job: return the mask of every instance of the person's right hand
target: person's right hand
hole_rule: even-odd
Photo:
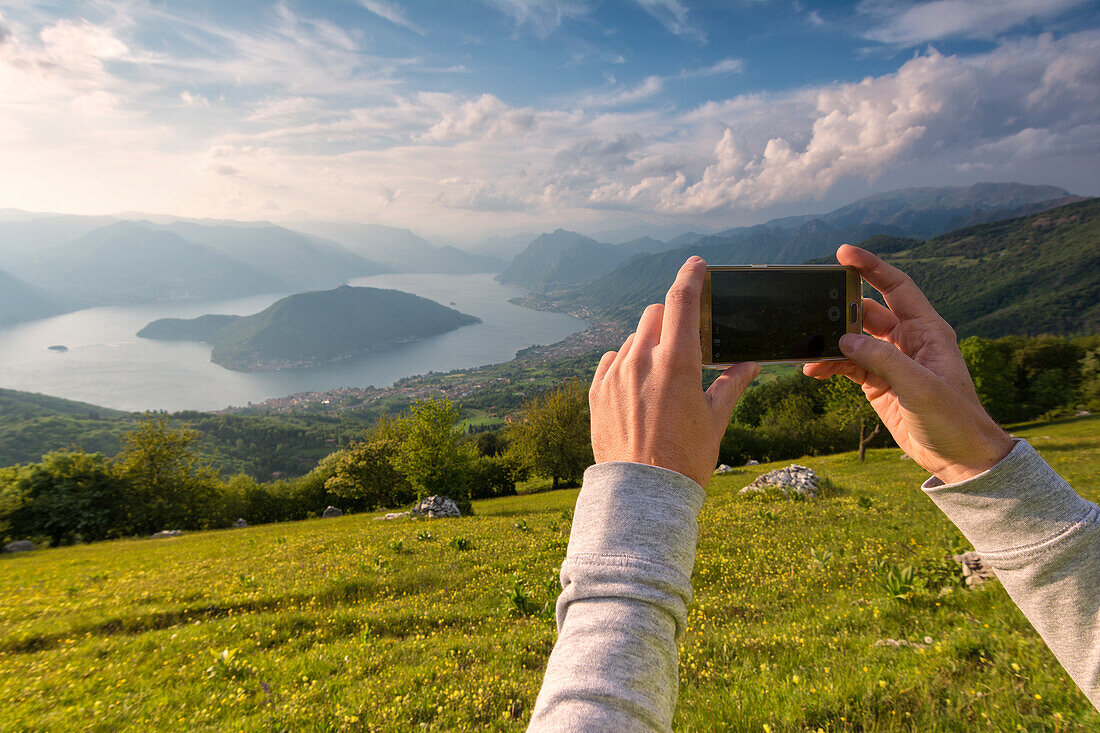
[[[863,326],[868,335],[846,334],[840,341],[841,350],[850,361],[805,364],[804,373],[819,380],[842,374],[862,386],[863,392],[900,447],[917,463],[947,484],[968,479],[992,467],[1010,452],[1014,442],[983,410],[957,344],[955,333],[908,276],[864,249],[844,244],[837,250],[837,262],[857,267],[865,280],[882,293],[888,308],[871,299],[863,300]]]

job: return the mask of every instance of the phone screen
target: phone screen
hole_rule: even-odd
[[[818,358],[843,357],[837,342],[847,330],[849,306],[846,289],[846,273],[844,269],[790,270],[760,268],[751,270],[711,270],[711,346],[712,364],[752,361],[810,360]]]

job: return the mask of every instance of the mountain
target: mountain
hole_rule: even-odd
[[[1100,198],[1093,198],[1021,218],[966,228],[924,241],[881,238],[863,244],[908,273],[919,285],[942,316],[953,326],[961,338],[972,335],[986,336],[1093,333],[1100,331]]]
[[[663,243],[647,236],[625,243],[616,245],[598,242],[586,236],[559,228],[552,233],[539,235],[495,278],[504,283],[517,285],[536,292],[549,292],[579,285],[592,280],[639,255],[659,252],[668,247]]]
[[[26,263],[39,261],[47,258],[57,249],[93,230],[118,221],[112,216],[46,215],[6,210],[6,214],[16,218],[0,221],[0,268],[13,269]]]
[[[137,222],[118,222],[89,232],[61,248],[48,260],[24,267],[19,272],[34,284],[44,284],[96,304],[123,304],[193,298],[222,298],[291,290],[293,286],[285,280],[255,269],[210,247],[187,241],[175,233]]]
[[[1011,183],[980,183],[965,187],[930,187],[893,190],[869,196],[825,214],[787,217],[771,220],[761,227],[791,229],[816,219],[835,227],[845,227],[874,223],[896,227],[910,237],[927,238],[970,225],[1014,218],[1082,199],[1063,189],[1052,186]],[[722,236],[741,234],[745,227],[718,233]]]
[[[516,255],[523,251],[538,234],[525,232],[511,235],[497,235],[486,237],[467,246],[467,250],[474,254],[491,256],[500,259],[504,263],[510,262]]]
[[[587,309],[606,318],[628,322],[634,320],[649,303],[660,302],[683,262],[693,254],[698,254],[712,264],[750,264],[755,263],[794,264],[832,252],[839,243],[859,241],[876,234],[901,235],[900,231],[892,227],[876,224],[837,228],[818,220],[811,220],[792,230],[755,227],[734,238],[718,236],[703,237],[691,244],[651,255],[636,257],[599,278],[569,292],[555,294],[554,301],[559,307]]]
[[[498,272],[503,266],[503,261],[491,256],[470,254],[452,246],[435,247],[409,230],[376,225],[346,222],[311,222],[294,222],[287,225],[295,231],[333,241],[363,257],[400,272],[464,274],[487,272]]]
[[[0,269],[0,327],[15,323],[53,316],[71,309],[73,303],[63,296],[29,284]]]
[[[137,334],[147,338],[202,340],[213,344],[211,360],[227,368],[240,371],[258,371],[309,366],[440,334],[481,320],[422,297],[394,290],[343,286],[332,290],[301,293],[281,299],[260,313],[245,317],[209,315],[194,319],[162,319],[149,324]]]
[[[251,225],[205,224],[179,221],[158,227],[176,234],[188,241],[210,247],[274,278],[289,281],[294,289],[307,290],[329,288],[345,283],[349,278],[368,276],[390,271],[389,268],[355,254],[337,243],[310,237],[283,227],[266,223]]]

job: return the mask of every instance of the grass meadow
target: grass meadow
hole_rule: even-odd
[[[113,730],[521,730],[526,725],[555,636],[551,614],[558,569],[566,551],[575,489],[475,502],[476,516],[457,520],[377,522],[365,515],[192,534],[169,540],[123,540],[0,557],[0,731]],[[998,584],[967,591],[948,555],[966,543],[917,488],[926,475],[896,450],[873,450],[863,466],[850,454],[802,459],[834,486],[829,495],[813,503],[737,496],[736,491],[772,464],[713,479],[702,515],[689,627],[681,646],[680,703],[673,727],[682,731],[1098,730],[1100,719]],[[1100,419],[1083,418],[1018,428],[1086,499],[1100,500]]]

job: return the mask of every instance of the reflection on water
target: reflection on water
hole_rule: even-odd
[[[531,345],[553,343],[588,326],[584,321],[565,315],[524,309],[506,302],[523,291],[494,282],[491,275],[392,274],[355,279],[350,284],[402,290],[420,295],[481,318],[482,322],[432,338],[330,364],[278,372],[242,373],[230,371],[209,362],[210,346],[201,343],[140,340],[134,334],[150,321],[167,317],[189,318],[211,313],[248,315],[259,311],[287,294],[270,294],[239,299],[96,308],[0,329],[0,387],[36,392],[127,410],[217,409],[300,392],[346,387],[386,386],[407,375],[468,368],[511,360],[516,351]],[[53,345],[67,346],[67,351],[48,350]]]

